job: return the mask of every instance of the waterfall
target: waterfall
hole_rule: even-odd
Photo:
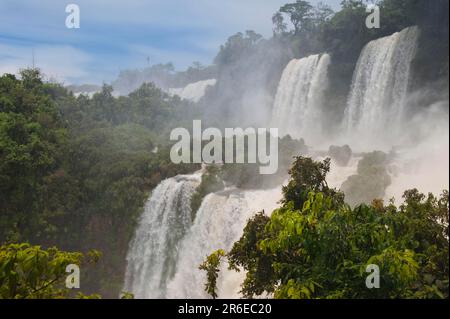
[[[241,210],[245,207],[244,198],[239,194],[222,195],[210,194],[205,197],[198,211],[194,224],[182,244],[176,273],[173,279],[168,286],[168,298],[207,298],[202,285],[205,281],[205,273],[198,269],[204,258],[218,248],[229,249],[234,241],[238,239],[246,219],[245,213]]]
[[[287,134],[297,138],[303,137],[309,141],[312,139],[316,139],[322,135],[322,108],[323,96],[328,84],[327,72],[330,61],[330,57],[327,53],[322,55],[313,55],[300,59],[291,60],[284,70],[276,93],[272,117],[272,126],[279,128],[280,137]]]
[[[146,205],[134,238],[131,243],[127,258],[127,265],[124,290],[133,292],[136,298],[160,298],[165,296],[167,279],[173,276],[175,269],[175,263],[178,253],[179,243],[192,224],[192,216],[190,206],[191,197],[200,182],[200,173],[190,175],[182,175],[162,181],[154,190]]]
[[[205,94],[207,88],[216,84],[216,79],[209,79],[207,80],[200,81],[193,83],[191,83],[186,86],[182,88],[172,88],[168,89],[168,93],[172,95],[178,95],[182,99],[188,100],[194,102],[198,102]]]
[[[336,161],[332,159],[330,164],[330,172],[327,174],[326,179],[328,186],[337,189],[341,189],[342,185],[347,179],[349,177],[353,175],[357,174],[357,170],[358,164],[362,157],[353,155],[352,156],[346,166],[339,166]],[[318,160],[323,160],[326,158],[318,158]]]
[[[268,190],[240,190],[236,188],[206,195],[192,223],[191,216],[190,199],[201,177],[197,174],[191,176],[180,176],[163,181],[154,191],[146,206],[128,253],[124,290],[133,293],[136,298],[207,298],[204,288],[206,274],[198,268],[206,256],[219,248],[229,250],[234,242],[240,238],[247,221],[254,214],[264,209],[269,213],[274,209],[281,198],[281,187]],[[243,280],[242,275],[229,271],[224,267],[221,272],[218,282],[219,290],[219,297],[237,297]]]
[[[207,298],[208,296],[204,291],[203,286],[207,275],[198,268],[207,255],[218,249],[230,250],[234,242],[238,240],[241,236],[247,220],[263,209],[270,213],[276,206],[277,201],[281,198],[281,188],[276,188],[269,190],[245,190],[233,189],[207,195],[199,208],[195,221],[189,232],[185,237],[181,246],[176,274],[168,285],[167,298]],[[226,271],[226,267],[222,267],[218,282],[220,298],[229,298],[238,296],[241,280],[233,281],[234,274]],[[231,283],[227,283],[230,279]]]
[[[418,27],[410,27],[392,35],[369,42],[361,52],[354,74],[351,88],[344,116],[344,128],[351,136],[368,137],[370,142],[375,137],[379,140],[387,131],[392,137],[392,133],[398,130],[403,118],[410,73],[410,65],[416,51],[418,34]]]

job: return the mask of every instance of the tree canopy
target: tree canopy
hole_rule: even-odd
[[[78,298],[99,298],[99,295],[93,295],[87,296],[81,293],[76,294],[71,291],[65,284],[66,279],[69,274],[66,270],[68,265],[77,265],[78,267],[87,263],[97,262],[101,254],[96,251],[92,251],[85,255],[77,252],[67,252],[61,251],[56,248],[43,249],[39,246],[32,246],[28,244],[11,244],[0,246],[0,299],[54,299],[67,298],[72,295]]]
[[[197,170],[199,165],[175,165],[169,160],[170,145],[165,137],[169,135],[171,127],[183,125],[195,112],[194,106],[170,97],[152,84],[145,84],[126,97],[114,97],[110,86],[105,85],[99,93],[94,94],[91,98],[83,95],[76,97],[60,85],[44,81],[38,69],[26,69],[21,72],[20,78],[7,74],[0,77],[0,242],[29,242],[50,248],[57,243],[59,248],[74,251],[87,251],[94,248],[106,252],[97,265],[88,265],[90,271],[83,272],[83,292],[98,292],[107,297],[117,296],[121,289],[125,256],[137,219],[150,190],[164,178]]]
[[[244,297],[251,298],[267,292],[277,298],[289,299],[306,298],[448,298],[449,245],[448,236],[448,190],[438,198],[431,194],[425,195],[414,189],[406,191],[403,196],[404,203],[397,207],[392,202],[385,206],[381,200],[376,200],[369,204],[361,204],[353,209],[343,202],[342,194],[326,187],[325,179],[330,161],[317,162],[301,157],[297,157],[290,171],[291,179],[284,191],[283,205],[268,216],[261,212],[249,220],[241,237],[226,255],[230,268],[237,270],[243,269],[246,275],[241,290]],[[366,286],[367,268],[370,264],[379,267],[380,287],[371,289]],[[213,292],[216,278],[209,273],[220,268],[208,268],[207,292]]]

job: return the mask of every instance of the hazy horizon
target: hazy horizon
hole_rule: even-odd
[[[221,3],[201,0],[191,1],[166,1],[156,0],[145,2],[133,0],[122,3],[112,3],[103,0],[92,2],[82,0],[74,2],[80,7],[80,29],[66,29],[65,22],[67,15],[65,8],[68,3],[62,2],[57,4],[53,1],[48,0],[31,3],[25,0],[13,1],[7,0],[0,3],[0,74],[15,73],[20,69],[32,66],[33,54],[35,63],[47,76],[65,84],[100,84],[114,80],[121,70],[139,68],[155,64],[172,62],[177,70],[184,70],[196,60],[205,65],[211,64],[221,45],[233,34],[251,29],[267,38],[272,35],[271,16],[286,2],[282,0],[259,1],[255,0],[243,1],[234,0]],[[323,1],[335,9],[339,8],[339,0]],[[251,14],[257,5],[259,14]],[[315,4],[321,1],[315,0],[310,2]]]

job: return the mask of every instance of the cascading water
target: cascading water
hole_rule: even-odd
[[[216,79],[210,79],[201,81],[191,83],[186,86],[182,88],[172,88],[168,89],[169,94],[178,95],[182,99],[188,100],[194,102],[198,102],[205,94],[207,88],[216,84]]]
[[[238,240],[241,236],[247,220],[254,214],[263,209],[270,213],[276,206],[276,202],[281,198],[281,188],[267,190],[244,191],[237,189],[233,189],[207,195],[203,201],[198,211],[193,225],[189,232],[183,240],[177,265],[177,270],[175,275],[168,285],[167,298],[207,298],[208,296],[204,291],[205,273],[197,268],[207,255],[218,249],[230,250],[234,242]],[[219,297],[224,298],[237,297],[242,281],[233,280],[234,274],[223,269],[218,281],[219,291]]]
[[[247,220],[255,213],[263,209],[269,214],[277,205],[277,201],[281,198],[281,187],[270,190],[240,190],[236,188],[206,195],[193,221],[190,200],[200,182],[200,173],[188,176],[179,176],[163,181],[154,191],[147,204],[129,251],[124,290],[134,293],[136,298],[208,298],[204,291],[205,273],[197,268],[207,255],[219,248],[229,250],[234,242],[239,239]],[[401,121],[408,86],[410,67],[416,48],[418,32],[416,26],[384,38],[370,42],[364,49],[357,64],[344,118],[344,127],[347,132],[361,136],[362,132],[374,133],[379,129],[386,130],[387,123]],[[295,137],[303,137],[311,143],[322,136],[321,124],[323,94],[327,86],[327,72],[330,61],[328,54],[310,56],[299,60],[292,60],[284,70],[278,88],[274,105],[272,126],[279,127],[281,135],[289,134]],[[238,296],[243,274],[227,271],[223,266],[218,279],[218,297],[232,298]],[[330,186],[339,188],[343,181],[356,171],[358,157],[353,157],[347,167],[337,167],[334,163],[328,179]]]
[[[352,156],[346,166],[342,166],[338,165],[334,160],[331,160],[330,172],[328,173],[326,178],[328,186],[333,188],[340,189],[342,185],[347,179],[348,177],[357,173],[357,168],[359,160],[363,157],[360,156]],[[324,158],[318,159],[323,160]]]
[[[204,291],[205,273],[197,268],[203,259],[215,250],[220,248],[228,250],[241,235],[247,220],[255,213],[264,209],[269,213],[274,209],[281,196],[281,187],[269,190],[246,190],[232,189],[206,195],[196,215],[193,223],[191,219],[190,198],[199,182],[199,174],[191,176],[180,176],[163,181],[155,190],[147,204],[129,251],[124,290],[131,292],[138,298],[208,298]],[[224,268],[220,275],[218,284],[220,297],[237,297],[242,281],[242,276],[228,271]]]
[[[232,244],[238,237],[243,228],[242,226],[245,221],[245,215],[242,210],[245,206],[244,200],[240,194],[219,195],[215,194],[207,195],[198,211],[194,224],[183,242],[177,266],[177,271],[173,279],[168,286],[168,298],[203,298],[207,297],[202,285],[205,280],[205,273],[198,268],[205,256],[220,248],[225,249],[229,249]]]
[[[378,141],[387,131],[391,137],[402,121],[404,110],[410,74],[410,66],[416,52],[417,42],[419,32],[417,27],[410,27],[392,35],[369,42],[364,48],[359,58],[353,77],[352,85],[344,116],[344,130],[351,136],[356,136],[360,139],[366,137],[372,141],[376,135]]]
[[[315,140],[322,135],[322,101],[324,92],[328,84],[327,72],[330,61],[330,57],[327,53],[320,55],[313,55],[300,59],[291,60],[284,70],[276,94],[274,105],[271,126],[279,128],[279,132],[281,136],[288,134],[297,138],[302,137],[308,140]]]
[[[156,187],[146,205],[127,256],[127,265],[124,290],[133,292],[136,298],[161,298],[165,296],[167,279],[172,277],[175,271],[175,262],[178,256],[178,250],[180,241],[192,225],[192,216],[190,207],[191,197],[200,182],[200,172],[192,175],[181,175],[163,181]]]

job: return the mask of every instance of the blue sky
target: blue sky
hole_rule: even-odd
[[[231,34],[251,29],[267,37],[271,35],[271,16],[278,8],[290,0],[127,0],[123,1],[111,0],[71,0],[67,1],[55,0],[0,0],[0,73],[16,73],[18,69],[31,66],[34,51],[36,65],[42,69],[47,77],[66,83],[97,83],[108,82],[115,78],[120,70],[130,68],[141,68],[146,66],[148,56],[151,64],[173,62],[178,70],[184,69],[194,61],[199,61],[204,64],[210,64],[220,47]],[[65,7],[70,3],[78,4],[81,12],[81,29],[67,29],[65,25],[66,14]],[[340,0],[323,1],[337,9]],[[311,0],[312,4],[319,0]]]

